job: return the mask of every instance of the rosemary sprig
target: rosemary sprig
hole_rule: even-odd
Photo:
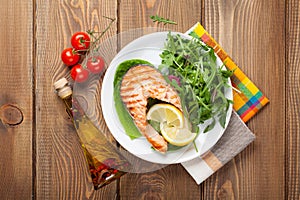
[[[169,19],[164,18],[157,15],[153,16],[150,16],[150,17],[153,21],[154,22],[163,23],[164,25],[169,24],[177,25],[177,23],[176,22]]]

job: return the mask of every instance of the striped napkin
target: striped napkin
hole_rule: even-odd
[[[239,153],[252,142],[255,138],[254,134],[247,127],[244,122],[246,122],[252,117],[265,105],[269,102],[269,101],[247,76],[242,71],[204,28],[198,23],[185,33],[195,37],[200,38],[204,43],[213,48],[215,52],[220,58],[229,70],[234,70],[234,74],[231,78],[232,86],[238,90],[233,90],[233,102],[234,100],[233,109],[234,109],[228,126],[223,135],[215,146],[209,151],[200,157],[187,162],[181,163],[199,185],[202,182],[219,169]]]

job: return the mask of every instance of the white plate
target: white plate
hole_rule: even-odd
[[[164,164],[169,164],[185,162],[195,158],[203,154],[215,145],[225,131],[218,122],[213,129],[205,134],[200,131],[199,135],[195,141],[198,151],[196,151],[193,144],[173,152],[168,152],[164,155],[153,150],[150,144],[145,137],[142,137],[132,140],[129,137],[125,132],[123,127],[120,122],[115,108],[113,96],[114,87],[113,86],[114,75],[119,64],[125,60],[136,59],[141,59],[146,60],[153,64],[156,68],[161,62],[159,55],[162,51],[168,32],[158,32],[146,35],[135,40],[130,43],[121,50],[111,62],[106,72],[103,82],[101,94],[101,104],[105,121],[112,134],[115,138],[126,150],[140,158],[150,162]],[[225,129],[229,122],[232,110],[232,105],[228,108]],[[232,91],[229,87],[225,92],[225,96],[229,99],[232,99]],[[221,61],[217,56],[217,62],[218,66],[223,65]],[[199,129],[203,131],[206,124],[202,124]],[[188,36],[179,33],[185,37],[190,37]]]

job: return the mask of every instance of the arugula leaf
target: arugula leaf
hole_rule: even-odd
[[[213,129],[215,125],[216,121],[214,118],[213,119],[212,123],[207,126],[204,131],[204,133],[205,133]]]
[[[234,70],[228,70],[227,68],[224,70],[220,68],[221,69],[219,69],[222,76],[223,77],[226,79],[232,76],[234,72]]]
[[[224,128],[225,127],[226,119],[226,113],[224,113],[219,116],[219,121],[222,127]]]
[[[178,24],[174,21],[161,17],[157,15],[153,16],[150,16],[150,17],[153,21],[154,22],[163,23],[164,25],[168,24],[172,24],[176,25]]]

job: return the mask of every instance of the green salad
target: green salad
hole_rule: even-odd
[[[181,80],[183,79],[185,84],[179,86],[178,81],[173,80],[171,83],[179,92],[180,96],[184,98],[183,100],[189,113],[188,114],[194,126],[200,124],[209,119],[213,122],[205,128],[204,132],[209,132],[215,125],[217,119],[222,127],[225,127],[227,112],[232,100],[226,98],[224,94],[226,87],[230,87],[228,84],[228,78],[234,73],[222,66],[217,66],[217,58],[212,48],[208,46],[198,38],[194,37],[191,39],[184,38],[178,34],[174,35],[169,32],[163,51],[160,55],[162,59],[162,63],[159,67],[159,70],[169,72],[169,75],[177,77]],[[190,88],[191,87],[193,95]]]

